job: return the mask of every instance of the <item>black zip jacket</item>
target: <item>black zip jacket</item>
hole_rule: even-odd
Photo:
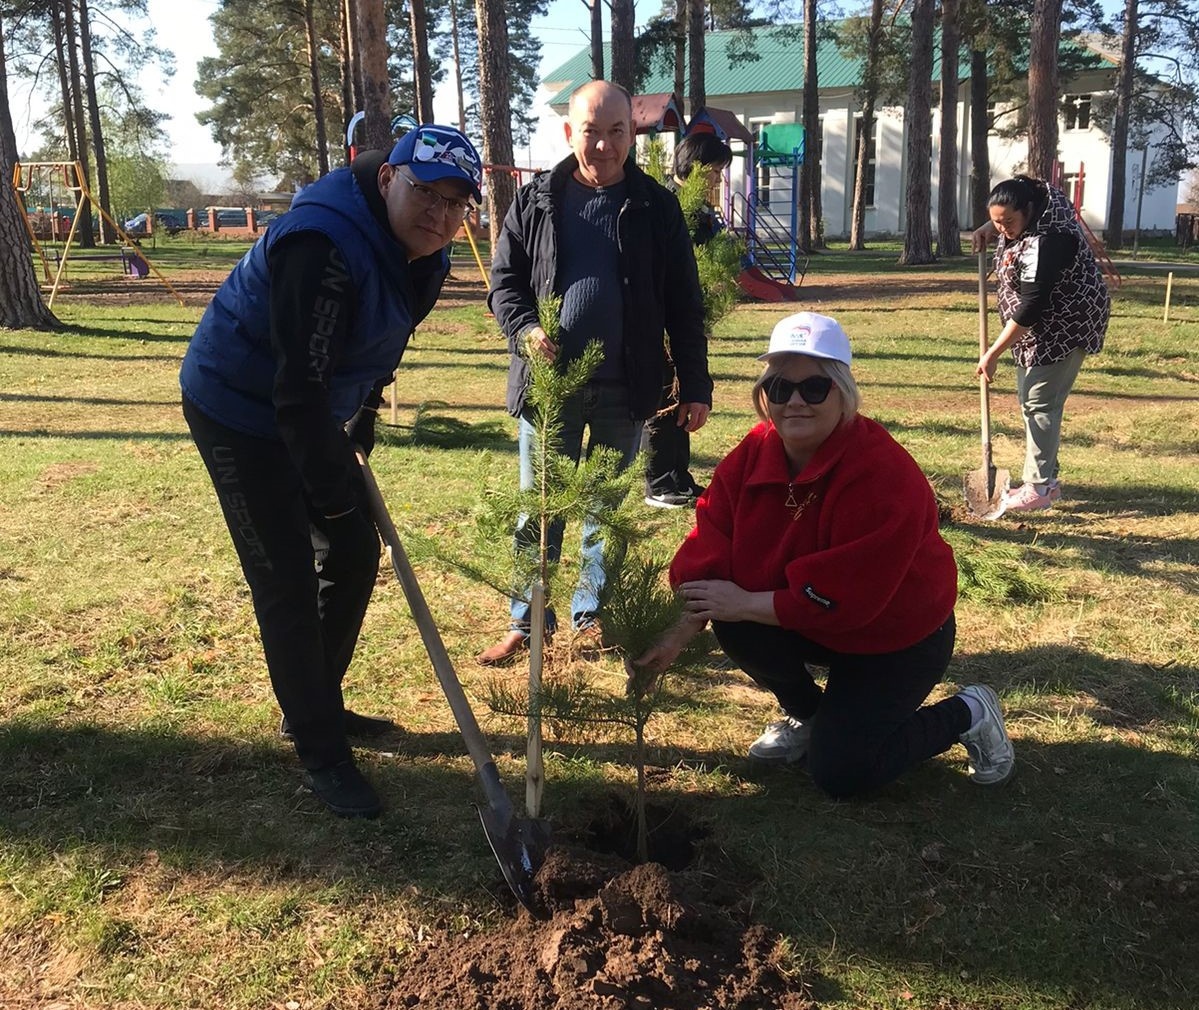
[[[667,349],[679,377],[679,401],[711,404],[713,386],[708,369],[702,298],[692,245],[677,199],[630,162],[626,166],[627,199],[619,214],[617,232],[622,280],[624,373],[628,382],[632,416],[639,421],[653,415],[659,406]],[[559,229],[564,187],[578,164],[573,154],[520,189],[508,213],[493,255],[488,303],[506,337],[511,355],[508,377],[507,408],[514,417],[523,411],[530,377],[528,367],[519,352],[523,335],[537,323],[537,297],[560,292],[557,275]]]

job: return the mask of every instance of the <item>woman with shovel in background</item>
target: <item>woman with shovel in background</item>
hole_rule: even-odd
[[[975,374],[992,381],[1000,356],[1010,347],[1016,366],[1016,386],[1026,430],[1026,454],[1022,484],[1003,499],[1006,512],[1049,509],[1061,496],[1058,458],[1064,405],[1086,355],[1102,350],[1110,313],[1110,299],[1100,269],[1068,199],[1062,192],[1040,180],[1018,175],[995,186],[988,198],[990,220],[972,233],[972,247],[977,253],[998,237],[995,266],[1002,332],[979,359]]]
[[[969,753],[971,779],[982,786],[1003,783],[1013,771],[1014,755],[995,691],[979,684],[929,706],[923,703],[947,670],[955,640],[956,565],[951,549],[938,533],[938,508],[929,483],[911,456],[879,424],[859,414],[860,395],[851,372],[850,341],[838,323],[829,317],[803,311],[776,324],[751,398],[761,421],[716,468],[710,487],[697,503],[696,524],[677,552],[670,569],[671,582],[686,600],[686,615],[636,662],[663,672],[709,620],[723,651],[760,686],[776,695],[784,713],[748,748],[751,759],[789,764],[804,758],[816,784],[835,798],[854,795],[892,781],[910,768],[962,742]],[[807,664],[828,667],[823,689],[814,681]]]

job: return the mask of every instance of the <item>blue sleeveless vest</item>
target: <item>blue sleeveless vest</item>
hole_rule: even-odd
[[[405,250],[372,213],[349,168],[341,168],[320,179],[297,195],[289,212],[276,220],[239,262],[217,292],[196,328],[181,368],[180,381],[184,394],[211,418],[228,427],[255,436],[278,437],[272,395],[276,361],[270,342],[268,257],[275,244],[294,232],[313,231],[326,235],[340,252],[357,297],[352,329],[329,381],[329,400],[334,419],[343,424],[359,409],[375,384],[395,370],[417,321],[414,289]],[[437,286],[448,270],[448,259],[444,251]]]

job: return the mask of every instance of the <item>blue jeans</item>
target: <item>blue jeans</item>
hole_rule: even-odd
[[[584,453],[584,428],[588,434],[585,450],[587,459],[597,446],[610,447],[621,454],[621,469],[627,468],[635,459],[641,436],[642,424],[631,417],[627,385],[621,382],[591,381],[576,395],[564,403],[561,412],[561,439],[558,450],[577,464]],[[596,521],[589,516],[583,523],[580,573],[571,604],[572,622],[577,626],[585,625],[596,613],[606,576],[602,564],[604,544]],[[519,420],[520,488],[526,491],[534,486],[535,479],[533,458],[536,430],[531,413],[527,412]],[[538,549],[540,534],[536,518],[525,515],[520,518],[514,540],[514,551],[521,552]],[[511,628],[528,634],[530,624],[529,592],[511,600]],[[554,521],[547,532],[547,547],[550,560],[555,563],[560,555],[565,522]],[[553,606],[546,606],[546,630],[551,631],[557,626]]]

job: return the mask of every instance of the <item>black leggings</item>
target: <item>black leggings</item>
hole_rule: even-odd
[[[870,655],[833,652],[790,630],[749,622],[713,622],[713,630],[727,656],[762,687],[776,695],[784,711],[811,726],[807,765],[815,783],[833,797],[847,797],[890,782],[913,766],[949,749],[970,726],[969,706],[955,696],[922,708],[922,703],[941,680],[952,655],[956,629],[953,615],[942,626],[914,646],[894,652]],[[805,662],[829,667],[826,686],[822,691],[804,667]]]
[[[352,558],[324,558],[326,571],[336,568],[336,582],[323,577],[319,583],[315,568],[316,554],[329,546],[323,531],[327,521],[309,505],[298,472],[282,442],[244,435],[215,422],[184,397],[182,411],[212,479],[251,594],[273,690],[292,732],[297,753],[305,767],[315,768],[345,760],[352,756],[345,735],[341,682],[349,665],[379,568],[379,545]]]

